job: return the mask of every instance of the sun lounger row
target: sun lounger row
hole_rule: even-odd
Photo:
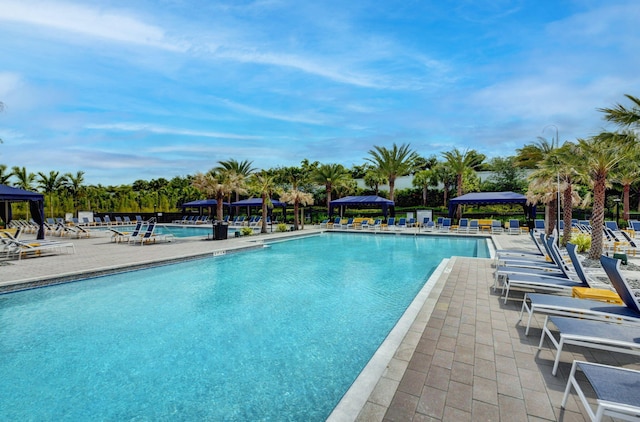
[[[33,240],[25,241],[21,240],[16,236],[12,235],[8,232],[0,232],[0,250],[7,259],[15,257],[19,260],[25,257],[29,257],[40,256],[49,253],[59,253],[63,252],[70,253],[75,253],[75,245],[70,242],[63,242],[48,240]]]
[[[528,335],[533,313],[543,313],[545,317],[538,349],[542,348],[545,342],[555,349],[551,374],[556,375],[562,358],[565,345],[571,345],[589,349],[617,352],[636,356],[640,356],[640,303],[620,271],[620,260],[602,255],[601,265],[623,304],[538,293],[526,293],[519,320],[527,313],[525,335]],[[592,420],[601,420],[605,416],[636,421],[640,414],[640,371],[612,366],[596,362],[585,362],[577,360],[572,363],[561,405],[564,409],[573,388]],[[567,248],[576,278],[573,282],[587,285],[586,290],[598,290],[590,286],[594,284],[587,276],[577,255],[575,245],[569,244]],[[551,292],[558,287],[557,279],[527,274],[531,279],[529,289]],[[499,251],[503,258],[508,256],[520,259],[523,264],[528,257],[529,269],[534,269],[536,259],[543,265],[542,254],[532,253],[528,254],[517,251]],[[587,382],[597,397],[594,410],[582,387]],[[554,262],[561,259],[555,243],[547,243]],[[611,300],[612,294],[603,295],[603,300]],[[538,269],[543,274],[547,267],[541,265]],[[516,262],[512,261],[511,267],[516,271]],[[578,372],[583,374],[582,378],[575,377]],[[599,356],[594,353],[586,356]],[[527,282],[522,281],[522,288]]]
[[[152,222],[145,224],[142,222],[138,222],[132,232],[124,232],[113,228],[109,228],[110,233],[112,234],[111,239],[112,241],[117,243],[138,244],[142,245],[159,242],[159,241],[170,242],[174,240],[175,236],[172,234],[161,234],[155,233],[156,223]]]

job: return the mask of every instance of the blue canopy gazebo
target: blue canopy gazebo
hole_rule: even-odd
[[[458,205],[479,205],[502,204],[516,204],[522,206],[525,214],[528,219],[534,220],[536,216],[536,205],[528,205],[528,200],[524,195],[508,191],[504,192],[475,192],[466,194],[450,200],[448,205],[449,217],[453,217]]]
[[[45,230],[44,229],[44,195],[36,192],[28,191],[18,188],[0,184],[0,217],[7,225],[12,219],[12,215],[11,202],[29,202],[30,213],[34,221],[38,224],[39,228],[37,236],[37,239],[44,239]]]
[[[262,198],[249,198],[243,200],[237,201],[230,204],[233,207],[247,207],[247,214],[250,215],[249,208],[252,207],[262,207]],[[286,216],[286,208],[287,204],[278,200],[270,199],[272,207],[268,208],[269,210],[268,212],[270,216],[272,211],[269,211],[275,207],[283,207],[283,216]]]
[[[390,209],[393,215],[395,203],[388,199],[373,195],[367,196],[349,196],[330,201],[329,216],[332,216],[336,207],[340,207],[341,213],[340,211],[341,216],[345,207],[364,208],[381,208],[385,219],[386,219]]]

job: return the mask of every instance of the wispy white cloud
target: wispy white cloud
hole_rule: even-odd
[[[182,135],[187,136],[213,138],[217,138],[241,140],[250,140],[261,139],[261,136],[206,131],[167,127],[154,124],[132,123],[115,123],[111,124],[93,124],[85,125],[86,129],[119,131],[130,132],[143,132],[159,134]]]
[[[124,12],[70,3],[51,1],[5,0],[0,8],[0,20],[55,29],[61,31],[109,40],[117,42],[150,46],[167,50],[184,51],[188,46],[168,39],[163,29],[155,25],[146,23],[142,20]]]

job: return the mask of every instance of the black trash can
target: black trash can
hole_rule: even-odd
[[[228,223],[224,222],[218,222],[214,223],[214,239],[217,240],[224,240],[228,238]]]

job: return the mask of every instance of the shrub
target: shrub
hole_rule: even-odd
[[[579,233],[571,238],[571,243],[575,244],[577,247],[578,252],[584,252],[590,249],[591,243],[591,236],[587,234],[583,233]]]
[[[288,231],[288,228],[286,224],[282,223],[281,223],[277,225],[276,231],[279,232],[284,232]]]
[[[253,229],[249,227],[242,227],[241,230],[241,234],[245,236],[251,236],[253,233]]]

